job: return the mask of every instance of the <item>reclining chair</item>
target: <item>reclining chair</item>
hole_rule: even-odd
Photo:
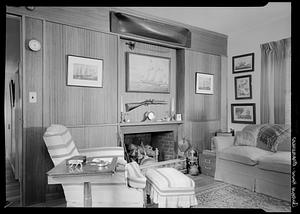
[[[124,165],[125,170],[124,173],[124,182],[116,185],[109,184],[105,185],[95,183],[91,183],[92,207],[141,207],[145,206],[145,200],[144,189],[146,185],[146,179],[140,171],[136,162],[127,163],[124,158],[124,151],[123,147],[105,147],[86,149],[79,151],[77,149],[70,133],[68,129],[63,125],[53,124],[45,131],[43,138],[48,150],[50,156],[55,166],[69,158],[76,155],[85,155],[88,157],[98,156],[96,157],[118,157],[118,164]],[[83,184],[79,184],[62,184],[67,204],[67,207],[83,207],[84,195],[84,188]]]

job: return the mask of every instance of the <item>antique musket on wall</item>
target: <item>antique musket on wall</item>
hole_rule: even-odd
[[[125,104],[125,108],[126,112],[128,112],[132,110],[141,106],[156,105],[160,105],[167,104],[167,102],[166,101],[158,100],[151,99],[147,99],[147,100],[140,102],[127,103]]]

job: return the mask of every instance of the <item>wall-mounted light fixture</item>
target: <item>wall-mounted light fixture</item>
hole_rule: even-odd
[[[128,45],[128,46],[130,50],[134,50],[135,46],[135,42],[133,42],[129,41],[131,42],[127,42],[124,44]]]

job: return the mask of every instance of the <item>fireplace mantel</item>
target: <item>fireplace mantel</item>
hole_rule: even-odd
[[[121,131],[123,134],[138,133],[156,132],[173,131],[177,132],[179,124],[180,125],[184,123],[181,121],[168,121],[166,122],[149,122],[129,123],[120,123],[120,127]]]

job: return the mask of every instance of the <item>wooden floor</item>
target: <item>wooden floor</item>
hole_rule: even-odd
[[[195,186],[196,184],[195,192],[200,191],[203,189],[209,188],[210,186],[215,184],[217,183],[219,183],[212,178],[212,177],[201,174],[197,176],[193,176],[187,175],[195,181]],[[64,198],[60,198],[58,199],[46,199],[46,202],[44,203],[40,203],[29,206],[26,207],[66,207],[66,203]],[[13,201],[14,202],[7,207],[20,207],[19,198],[18,199]],[[147,204],[146,207],[149,208],[154,208],[158,206],[154,204],[153,204]]]

